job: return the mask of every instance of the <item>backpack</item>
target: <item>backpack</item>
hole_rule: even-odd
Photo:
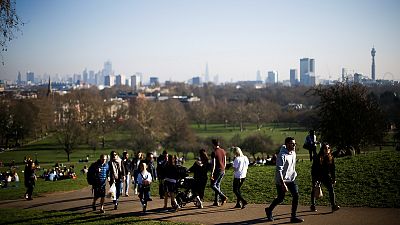
[[[96,163],[92,163],[88,169],[87,176],[87,181],[89,185],[94,185],[96,182]]]

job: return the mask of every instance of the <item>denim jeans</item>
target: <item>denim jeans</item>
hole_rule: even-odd
[[[139,190],[139,198],[142,205],[143,207],[146,203],[147,205],[147,202],[150,198],[150,188],[144,188],[143,186],[139,185],[138,192]]]
[[[236,205],[239,205],[241,201],[242,203],[246,202],[242,196],[241,193],[240,189],[244,182],[246,178],[234,178],[233,183],[233,191],[237,198],[237,202]]]
[[[121,185],[121,193],[125,193],[126,196],[129,192],[130,180],[130,176],[131,176],[129,172],[129,175],[125,175],[125,180],[123,182],[123,188]]]
[[[211,188],[214,190],[215,194],[214,203],[218,203],[220,199],[223,199],[227,197],[223,194],[223,193],[220,188],[220,185],[225,173],[223,172],[225,171],[214,171],[213,177],[214,179],[211,183]]]
[[[115,181],[116,193],[116,200],[115,200],[112,202],[116,205],[118,204],[118,200],[121,194],[122,186],[122,181],[118,180]]]
[[[294,217],[296,216],[296,213],[298,205],[298,200],[299,198],[298,187],[294,180],[293,182],[289,182],[285,183],[288,189],[291,193],[293,199],[292,202],[291,216]],[[274,199],[269,208],[271,211],[279,204],[283,201],[285,196],[285,192],[281,184],[276,184],[277,192],[278,196]]]

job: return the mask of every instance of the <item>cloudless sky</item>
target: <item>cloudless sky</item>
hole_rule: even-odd
[[[316,74],[321,78],[339,79],[342,66],[371,77],[371,49],[374,44],[376,51],[376,78],[400,80],[400,1],[396,0],[236,0],[166,0],[162,1],[94,0],[17,0],[17,13],[25,24],[22,28],[22,34],[8,44],[8,51],[3,54],[5,65],[0,67],[0,78],[15,80],[19,71],[23,74],[23,80],[27,71],[32,71],[38,75],[48,74],[71,75],[82,72],[85,68],[96,72],[102,69],[105,61],[110,60],[115,74],[132,75],[136,72],[142,72],[146,77],[157,76],[163,81],[168,80],[185,81],[194,76],[202,76],[205,72],[206,62],[209,67],[210,81],[218,73],[220,81],[255,80],[257,70],[261,71],[264,79],[268,70],[278,70],[280,80],[289,78],[289,69],[294,68],[299,69],[299,60],[304,57],[315,58]]]

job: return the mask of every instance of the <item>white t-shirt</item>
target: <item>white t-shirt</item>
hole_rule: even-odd
[[[236,157],[233,163],[233,166],[235,170],[234,174],[234,178],[245,178],[247,174],[248,164],[249,166],[249,161],[247,157],[245,156],[238,156],[240,157]]]

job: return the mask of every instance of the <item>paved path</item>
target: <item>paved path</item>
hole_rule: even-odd
[[[290,205],[279,205],[274,211],[275,222],[266,222],[264,210],[265,205],[257,204],[250,204],[244,209],[233,209],[234,203],[228,203],[220,207],[211,206],[211,203],[206,202],[203,209],[198,209],[192,204],[186,206],[176,213],[162,210],[163,202],[161,199],[153,199],[148,205],[148,211],[145,215],[141,211],[140,203],[137,196],[121,197],[118,210],[113,210],[113,206],[110,200],[106,198],[106,204],[105,209],[107,214],[115,214],[137,216],[148,219],[187,222],[203,224],[289,224],[290,216]],[[338,211],[332,214],[329,207],[318,207],[318,212],[310,212],[308,206],[299,206],[298,215],[302,217],[305,221],[303,224],[327,225],[331,224],[338,225],[377,225],[400,224],[400,209],[390,208],[351,208],[343,207]],[[92,199],[90,187],[79,190],[67,192],[49,194],[44,197],[35,198],[33,201],[22,200],[24,199],[0,201],[0,208],[14,208],[82,212],[90,212]]]

